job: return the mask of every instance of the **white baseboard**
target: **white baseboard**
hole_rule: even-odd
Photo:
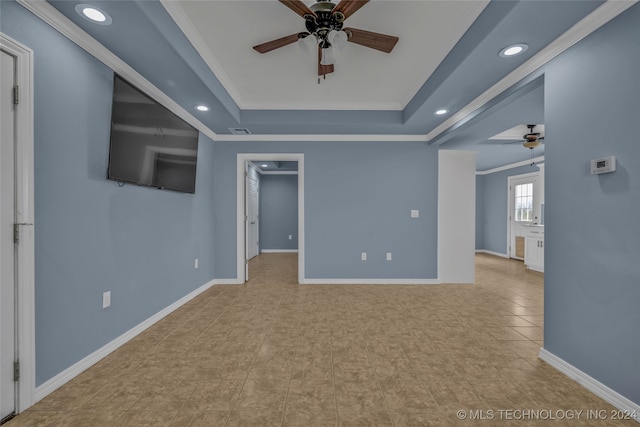
[[[297,253],[298,251],[298,249],[263,249],[259,252],[264,253]]]
[[[305,278],[301,284],[311,284],[332,285],[336,284],[338,285],[342,284],[353,285],[425,285],[442,284],[438,279],[339,279]]]
[[[478,253],[482,253],[500,257],[504,258],[508,258],[510,257],[506,254],[492,251],[483,249],[476,249],[475,252]]]
[[[236,278],[229,278],[227,279],[216,279],[212,280],[213,285],[240,285],[244,284],[244,282],[239,280]]]
[[[118,337],[74,364],[39,386],[35,390],[35,402],[39,401],[83,372],[126,343],[177,309],[214,285],[215,281],[212,280],[193,291],[150,317]]]
[[[585,388],[625,413],[632,414],[636,414],[636,421],[640,423],[640,405],[623,396],[562,359],[545,349],[541,348],[538,357]]]

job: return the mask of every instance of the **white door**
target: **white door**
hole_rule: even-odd
[[[509,177],[509,241],[508,256],[512,258],[524,260],[524,236],[526,235],[524,227],[531,224],[537,223],[537,215],[534,211],[534,208],[537,204],[537,200],[538,173]]]
[[[1,104],[0,109],[1,116],[0,131],[0,250],[0,381],[0,420],[8,418],[14,414],[16,407],[16,389],[17,385],[14,379],[14,363],[16,359],[16,311],[15,252],[13,236],[13,229],[15,221],[14,155],[15,143],[15,113],[13,101],[13,90],[15,83],[15,58],[2,50],[0,77],[1,83],[0,100]]]
[[[247,201],[246,205],[247,227],[247,261],[258,255],[259,249],[259,181],[254,176],[248,175],[247,178]]]

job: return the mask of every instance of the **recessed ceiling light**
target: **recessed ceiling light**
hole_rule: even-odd
[[[499,52],[499,56],[502,57],[509,57],[517,55],[522,53],[528,49],[528,45],[523,43],[519,43],[521,44],[516,44],[508,46],[504,48]]]
[[[210,107],[206,105],[202,104],[199,104],[194,107],[197,111],[205,112],[210,111]]]
[[[268,166],[268,164],[261,164],[261,167],[267,168]]]
[[[110,25],[113,21],[112,17],[108,13],[101,9],[91,5],[87,4],[79,4],[75,6],[76,12],[81,16],[86,19],[94,23],[102,25]]]
[[[450,111],[446,109],[440,109],[434,112],[435,115],[443,115],[448,113]]]

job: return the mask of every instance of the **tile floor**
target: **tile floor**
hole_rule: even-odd
[[[216,286],[203,293],[10,422],[6,426],[345,426],[598,425],[620,425],[610,421],[587,419],[586,410],[613,410],[608,404],[536,358],[543,339],[543,274],[526,271],[521,262],[478,254],[475,285],[373,286],[355,285],[336,286],[296,285],[297,259],[295,254],[262,254],[250,263],[251,280],[243,286]],[[579,418],[550,421],[531,420],[550,416]]]

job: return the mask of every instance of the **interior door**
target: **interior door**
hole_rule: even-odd
[[[15,252],[13,236],[13,229],[15,221],[14,151],[15,147],[15,113],[13,101],[13,90],[15,83],[15,58],[2,50],[1,55],[0,126],[0,259],[0,394],[0,420],[5,420],[9,418],[15,413],[16,405],[16,392],[17,384],[14,380],[14,363],[17,359],[16,350],[16,307]]]
[[[258,255],[259,249],[259,180],[251,174],[247,174],[247,179],[247,236],[247,261]]]
[[[509,257],[522,260],[524,259],[524,246],[525,226],[536,222],[536,216],[534,212],[534,208],[537,203],[537,194],[538,178],[537,174],[528,174],[521,177],[515,176],[509,178],[509,246],[508,253]]]

